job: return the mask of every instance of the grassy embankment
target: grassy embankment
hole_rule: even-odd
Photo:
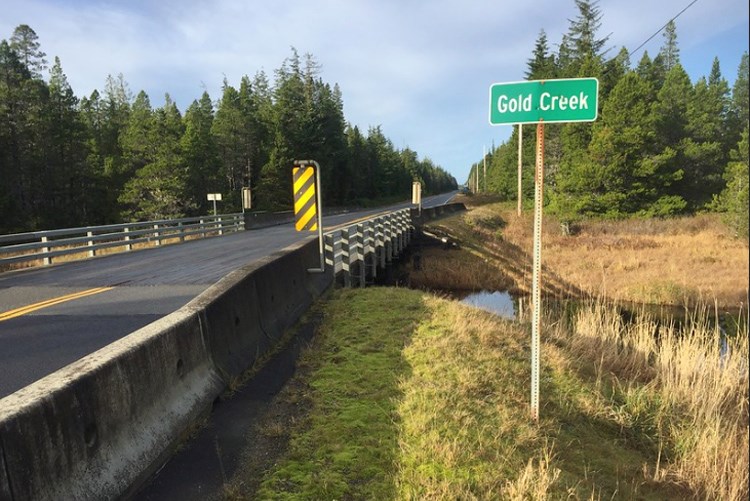
[[[250,432],[290,439],[288,449],[263,477],[259,490],[245,491],[243,487],[255,482],[239,474],[227,489],[231,498],[294,499],[669,499],[746,499],[748,495],[748,338],[746,325],[730,343],[727,354],[720,354],[719,333],[698,315],[688,321],[689,336],[663,326],[654,338],[655,324],[647,319],[626,325],[614,308],[594,301],[565,318],[551,318],[544,321],[540,423],[528,419],[529,358],[528,325],[507,321],[425,292],[397,289],[338,290],[322,307],[326,318],[310,349],[304,354],[296,381],[277,398],[286,405],[297,405],[296,423],[284,430],[266,422]],[[442,224],[440,230],[458,236],[465,232],[488,239],[485,250],[465,244],[465,252],[436,250],[430,261],[434,270],[443,261],[466,266],[461,276],[493,277],[503,270],[502,246],[522,252],[498,233],[509,228],[494,213],[473,212]],[[575,294],[576,288],[550,273],[549,292]],[[510,268],[504,281],[522,290],[525,266]]]

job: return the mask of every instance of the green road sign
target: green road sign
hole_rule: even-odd
[[[489,120],[491,125],[567,122],[595,121],[597,117],[598,91],[599,83],[596,78],[576,78],[574,79],[563,79],[528,81],[507,83],[495,83],[490,86],[490,107]]]

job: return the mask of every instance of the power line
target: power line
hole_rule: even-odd
[[[668,21],[646,40],[629,54],[632,56],[639,50],[643,47],[656,36],[671,22],[675,20],[699,0],[694,0],[684,8],[676,15]]]

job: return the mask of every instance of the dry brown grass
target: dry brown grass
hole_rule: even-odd
[[[580,310],[576,319],[576,328],[572,336],[558,331],[556,338],[566,338],[571,353],[577,354],[581,366],[587,362],[594,368],[600,388],[612,384],[593,411],[618,422],[624,428],[637,428],[659,440],[660,457],[656,464],[646,469],[651,481],[684,484],[705,499],[745,500],[748,496],[749,455],[748,402],[748,335],[746,323],[737,335],[727,340],[726,351],[722,351],[721,332],[708,321],[707,311],[698,311],[689,318],[684,330],[661,325],[656,336],[656,323],[644,316],[631,324],[625,323],[614,307],[598,302]]]
[[[721,307],[737,307],[748,303],[749,254],[746,241],[734,239],[718,215],[704,215],[663,220],[655,219],[636,219],[621,221],[589,221],[578,224],[572,236],[563,236],[557,219],[544,214],[542,259],[546,269],[587,294],[621,300],[657,304],[689,305],[718,302]],[[520,218],[508,205],[493,204],[472,209],[466,217],[466,221],[481,229],[483,221],[492,220],[489,212],[504,221],[501,238],[530,254],[533,240],[533,214],[527,210]],[[485,230],[490,235],[497,232],[495,225]],[[481,214],[477,217],[471,214],[476,211]]]

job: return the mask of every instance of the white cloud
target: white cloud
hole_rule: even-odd
[[[493,82],[522,80],[540,28],[545,30],[553,51],[577,12],[573,0],[498,1],[488,0],[282,0],[273,2],[240,0],[185,1],[5,0],[0,21],[0,38],[8,38],[17,24],[29,24],[37,33],[50,60],[58,54],[71,85],[80,97],[103,87],[107,75],[122,73],[134,92],[144,88],[158,107],[167,91],[183,110],[206,89],[217,100],[224,75],[235,86],[241,77],[264,70],[271,79],[294,45],[300,54],[311,52],[322,66],[322,79],[341,86],[347,119],[363,128],[379,124],[397,147],[409,146],[450,170],[462,182],[471,164],[481,158],[482,145],[497,144],[509,136],[510,127],[491,128],[487,124],[487,87]],[[713,55],[719,56],[725,76],[733,77],[742,51],[747,50],[748,7],[745,0],[699,0],[676,20],[682,59],[688,71],[708,73]],[[603,15],[600,37],[612,33],[609,41],[615,52],[623,46],[633,50],[690,2],[686,0],[602,0],[598,5]],[[659,34],[644,48],[654,55],[664,41]]]

